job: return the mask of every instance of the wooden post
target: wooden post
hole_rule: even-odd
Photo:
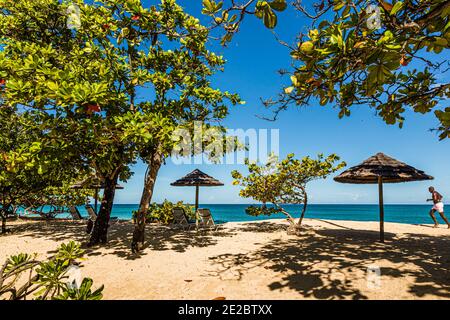
[[[378,179],[379,199],[380,220],[380,241],[383,242],[384,242],[384,215],[383,196],[383,183],[382,176],[379,176]]]
[[[98,188],[95,188],[95,213],[98,214],[98,209],[97,211],[98,207],[98,190],[99,192]]]
[[[198,227],[198,221],[199,219],[198,214],[199,198],[199,185],[196,185],[196,189],[195,204],[195,209],[196,223]]]

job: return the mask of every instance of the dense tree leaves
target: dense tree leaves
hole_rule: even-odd
[[[257,18],[261,19],[267,28],[272,29],[276,27],[278,21],[277,12],[281,12],[285,10],[287,6],[287,0],[281,0],[264,1],[258,0],[249,0],[242,3],[232,0],[230,1],[231,5],[224,7],[224,1],[216,2],[213,0],[203,0],[203,8],[202,13],[211,17],[212,17],[214,27],[221,27],[227,32],[222,36],[221,43],[224,45],[231,40],[233,36],[239,29],[240,25],[246,14],[254,14]]]
[[[0,0],[1,13],[0,18],[0,79],[6,79],[2,92],[5,104],[19,107],[21,111],[45,114],[47,134],[55,136],[77,150],[82,166],[90,168],[93,174],[104,179],[107,186],[91,240],[91,244],[106,241],[106,232],[117,179],[125,180],[131,175],[130,167],[140,156],[149,166],[149,170],[154,176],[146,180],[141,203],[142,212],[146,212],[159,168],[173,148],[175,142],[171,135],[179,125],[191,129],[195,120],[204,121],[206,126],[227,116],[229,105],[241,103],[237,95],[213,88],[209,79],[215,73],[222,70],[226,60],[207,49],[209,30],[200,24],[198,19],[188,14],[173,0],[161,0],[158,5],[144,7],[140,0],[104,0],[93,3],[76,0],[70,3],[53,0],[17,1]],[[68,10],[80,14],[68,23]],[[70,10],[75,3],[77,10]]]
[[[0,109],[0,213],[2,220],[2,232],[6,232],[5,220],[7,216],[13,215],[18,206],[35,208],[43,205],[42,201],[46,198],[53,200],[48,203],[57,206],[63,206],[80,204],[89,194],[80,190],[72,190],[68,188],[77,178],[81,178],[84,173],[82,166],[76,166],[79,158],[77,153],[65,141],[56,140],[42,128],[42,117],[38,117],[28,113],[18,113],[15,108],[2,105]],[[67,166],[68,162],[74,166]]]
[[[255,216],[262,215],[269,215],[280,212],[287,216],[292,225],[295,225],[294,219],[282,206],[282,204],[303,204],[303,209],[300,220],[298,221],[297,226],[301,224],[303,218],[306,210],[307,202],[307,197],[306,186],[308,182],[317,179],[325,178],[330,174],[346,166],[345,162],[339,162],[340,158],[334,154],[325,157],[320,153],[316,159],[306,157],[299,159],[294,158],[294,154],[290,154],[283,160],[279,162],[277,157],[273,157],[265,164],[260,165],[246,161],[249,173],[246,177],[237,170],[232,171],[233,184],[241,186],[240,197],[251,198],[263,204],[262,206],[251,206],[247,209],[247,213]],[[275,207],[267,207],[266,204],[271,204]]]
[[[358,105],[368,105],[374,108],[379,116],[388,124],[403,125],[405,111],[409,109],[422,114],[434,112],[439,124],[437,128],[441,140],[450,137],[450,128],[447,120],[449,111],[444,102],[450,95],[450,85],[447,80],[450,68],[448,56],[450,45],[450,2],[445,0],[404,0],[380,1],[358,0],[321,0],[311,4],[298,0],[293,2],[293,7],[312,21],[308,32],[299,34],[297,43],[291,47],[291,56],[294,68],[289,72],[285,72],[291,77],[291,83],[283,90],[278,98],[265,101],[265,106],[274,108],[275,115],[292,105],[303,106],[312,105],[317,101],[322,105],[334,105],[338,107],[340,117],[349,116],[352,108]],[[241,6],[234,1],[224,3],[221,13],[243,6],[239,22],[248,14],[262,15],[257,9],[261,2],[251,1]],[[227,40],[229,31],[225,29]]]

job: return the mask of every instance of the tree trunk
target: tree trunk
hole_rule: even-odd
[[[298,226],[300,227],[305,214],[308,202],[307,194],[305,189],[304,187],[300,187],[301,191],[302,190],[304,198],[303,207],[300,218],[298,222]]]
[[[291,225],[295,225],[295,220],[290,214],[277,204],[275,203],[273,203],[275,206],[277,208],[285,215],[287,219],[291,224]]]
[[[2,234],[6,233],[6,217],[2,212],[1,216],[2,224],[1,228],[1,232]]]
[[[154,186],[156,181],[157,175],[161,166],[162,162],[162,155],[158,152],[154,152],[151,156],[145,177],[144,186],[142,194],[138,211],[136,217],[136,225],[133,234],[132,242],[131,247],[133,253],[139,252],[144,244],[145,238],[145,217],[149,207],[152,198]]]
[[[99,212],[96,220],[94,226],[89,243],[87,244],[90,246],[98,244],[107,242],[107,235],[109,224],[110,217],[114,199],[117,181],[118,182],[119,170],[111,177],[105,177],[104,182],[105,186],[104,193]]]
[[[0,214],[2,222],[1,229],[1,233],[4,234],[7,232],[6,223],[7,225],[7,217],[9,214],[11,206],[10,204],[6,205],[3,205],[3,206],[0,211]]]

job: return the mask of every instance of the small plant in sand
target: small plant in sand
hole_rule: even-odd
[[[330,174],[346,166],[345,162],[339,162],[340,158],[336,155],[332,154],[325,158],[323,154],[319,154],[317,159],[313,159],[308,156],[301,159],[295,159],[294,154],[290,154],[283,160],[278,162],[278,158],[272,155],[266,164],[260,165],[254,163],[250,163],[247,158],[245,163],[248,167],[249,174],[246,177],[236,170],[232,171],[233,185],[239,185],[244,188],[240,191],[240,197],[251,198],[262,203],[262,206],[250,206],[246,209],[246,213],[253,216],[265,215],[269,216],[276,213],[283,213],[291,224],[287,232],[295,233],[300,227],[306,211],[308,201],[306,188],[306,184],[311,181],[316,179],[325,178]],[[282,207],[282,204],[304,204],[298,222]],[[274,206],[267,207],[268,202]]]
[[[81,278],[78,267],[79,261],[84,253],[79,244],[72,241],[67,244],[62,244],[59,248],[55,256],[45,261],[38,261],[35,255],[23,253],[16,255],[10,256],[0,269],[0,299],[17,300],[24,300],[34,296],[37,300],[98,300],[102,299],[103,285],[94,291],[92,288],[93,281],[89,278]]]

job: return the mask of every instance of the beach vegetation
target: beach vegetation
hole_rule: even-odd
[[[442,0],[415,1],[409,0],[383,0],[379,1],[359,0],[319,0],[309,3],[297,0],[292,3],[292,9],[300,13],[302,17],[310,21],[307,31],[300,30],[296,42],[292,45],[282,40],[282,34],[277,36],[278,41],[289,48],[293,68],[280,72],[287,77],[287,84],[276,98],[266,99],[264,105],[274,111],[274,119],[279,112],[293,106],[310,106],[314,104],[337,107],[339,118],[350,116],[352,109],[362,105],[370,106],[387,124],[403,126],[407,110],[422,114],[434,113],[437,131],[440,139],[450,138],[450,108],[442,102],[450,97],[448,50],[450,46],[450,2]],[[276,24],[276,9],[286,9],[286,1],[228,1],[217,3],[209,0],[203,2],[204,8],[203,12],[213,18],[213,25],[224,27],[223,43],[230,41],[247,15],[253,15],[264,20],[266,27],[273,28]]]
[[[131,167],[139,158],[148,165],[132,247],[135,252],[144,240],[145,216],[153,194],[153,189],[159,169],[177,142],[171,135],[178,126],[191,130],[194,121],[202,121],[206,127],[225,129],[216,122],[228,115],[228,105],[242,103],[238,95],[212,87],[210,79],[213,74],[222,70],[225,59],[206,48],[210,30],[200,24],[198,19],[184,12],[175,0],[164,0],[147,8],[138,0],[104,0],[93,3],[77,0],[70,3],[53,0],[22,0],[16,1],[0,0],[0,80],[1,99],[5,105],[17,108],[17,112],[33,114],[39,117],[40,128],[54,145],[63,144],[67,154],[76,154],[78,158],[65,164],[81,171],[88,170],[104,182],[104,192],[89,244],[93,245],[106,242],[110,216],[118,180],[125,181],[132,175]],[[202,153],[203,148],[194,148],[196,153]],[[144,89],[148,94],[143,98]]]
[[[81,175],[81,171],[76,171],[69,163],[74,164],[79,155],[62,141],[56,140],[53,136],[46,133],[41,126],[42,118],[30,113],[18,113],[16,107],[1,105],[0,110],[0,216],[2,220],[2,234],[7,231],[6,226],[7,218],[15,216],[19,208],[27,208],[38,214],[49,217],[63,209],[67,204],[80,204],[90,192],[70,189],[70,184],[77,176]],[[51,209],[45,206],[50,205]]]
[[[11,300],[24,300],[32,297],[37,300],[98,300],[102,299],[103,285],[96,289],[92,288],[93,282],[91,278],[81,278],[81,274],[79,271],[79,265],[84,253],[79,244],[72,241],[61,245],[54,256],[46,260],[38,260],[36,254],[21,253],[16,255],[10,256],[2,266],[0,270],[0,299]]]
[[[250,163],[247,158],[246,163],[249,173],[245,175],[236,170],[232,171],[233,184],[242,187],[239,194],[241,197],[250,198],[262,204],[249,206],[246,210],[246,213],[253,216],[265,215],[269,216],[278,213],[284,214],[291,225],[289,231],[295,233],[300,227],[306,211],[308,202],[308,198],[306,186],[310,182],[317,179],[324,179],[331,174],[345,167],[346,163],[340,160],[339,156],[332,154],[326,157],[321,153],[315,159],[307,156],[300,159],[296,159],[294,154],[288,154],[285,159],[278,161],[278,157],[272,156],[265,164]],[[297,222],[283,205],[287,204],[302,204],[302,209]]]
[[[146,223],[150,223],[155,222],[163,224],[169,224],[173,222],[173,208],[182,208],[186,214],[189,219],[195,219],[194,207],[190,205],[186,204],[181,201],[174,203],[166,199],[161,204],[155,203],[151,203],[145,216]],[[136,219],[137,211],[133,211],[133,219]]]
[[[51,219],[56,217],[61,214],[66,214],[70,212],[69,207],[72,206],[80,206],[86,204],[87,199],[95,195],[93,189],[74,189],[70,187],[74,181],[73,178],[70,183],[67,182],[62,185],[57,187],[53,186],[48,187],[39,192],[36,192],[25,195],[20,202],[20,209],[23,209],[25,213],[34,214],[46,219]]]

